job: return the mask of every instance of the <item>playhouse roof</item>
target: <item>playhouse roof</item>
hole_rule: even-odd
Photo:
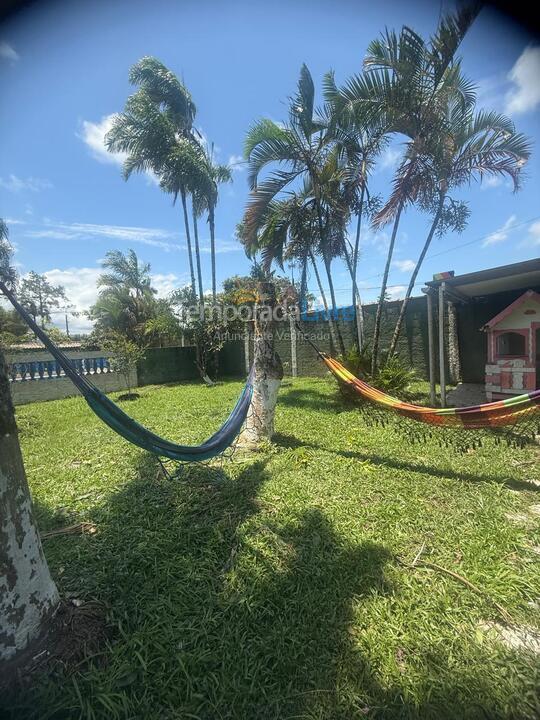
[[[511,314],[527,300],[532,299],[540,305],[540,294],[532,290],[528,290],[519,297],[512,303],[501,311],[483,326],[483,330],[491,329],[497,325],[498,323]]]

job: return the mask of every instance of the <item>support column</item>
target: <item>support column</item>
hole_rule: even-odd
[[[461,373],[459,343],[457,321],[457,314],[455,302],[448,302],[448,347],[449,363],[450,381],[457,384],[461,378]]]
[[[442,408],[446,407],[446,378],[445,355],[445,322],[444,318],[445,310],[445,297],[444,293],[445,289],[445,283],[441,283],[439,287],[439,305],[438,309],[439,321],[439,357],[440,379],[440,398]]]
[[[433,407],[436,403],[436,391],[435,368],[435,350],[434,343],[433,320],[433,303],[431,293],[428,291],[426,295],[427,309],[428,335],[428,351],[429,371],[430,393],[430,402]]]

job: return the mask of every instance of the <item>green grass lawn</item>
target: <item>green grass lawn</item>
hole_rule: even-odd
[[[248,458],[236,457],[220,469],[187,468],[171,481],[159,476],[157,461],[123,441],[98,421],[80,398],[21,407],[17,411],[24,457],[41,530],[83,521],[96,523],[95,535],[62,536],[43,541],[52,572],[62,593],[107,604],[113,634],[102,655],[69,677],[44,679],[9,704],[8,718],[250,719],[455,718],[539,718],[540,658],[529,651],[508,649],[481,626],[501,619],[490,598],[505,607],[518,625],[538,629],[540,517],[529,508],[540,503],[538,449],[489,445],[461,456],[434,443],[414,444],[392,429],[367,425],[361,413],[340,401],[331,380],[299,379],[282,387],[277,414],[275,446]],[[242,384],[230,381],[211,389],[194,384],[142,388],[140,400],[123,405],[134,417],[171,439],[194,444],[212,433],[232,407]],[[423,544],[422,558],[465,576],[486,594],[480,596],[449,575],[423,567],[405,568],[395,557],[411,563]]]

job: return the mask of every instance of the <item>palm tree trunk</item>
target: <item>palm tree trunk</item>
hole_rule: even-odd
[[[59,602],[59,594],[50,574],[43,552],[39,533],[33,516],[31,499],[21,453],[4,356],[0,352],[0,497],[2,501],[2,511],[0,515],[0,553],[2,572],[0,579],[0,663],[13,659],[42,633]]]
[[[309,255],[314,271],[326,315],[328,319],[331,341],[334,349],[338,348],[336,331],[333,319],[329,310],[326,297],[318,270],[315,258],[312,252],[309,250]]]
[[[213,206],[210,206],[208,218],[209,218],[210,233],[211,255],[211,264],[212,286],[212,292],[213,304],[216,305],[216,269],[215,246],[215,219],[214,210]]]
[[[352,262],[352,279],[353,285],[352,300],[355,310],[358,348],[360,352],[363,348],[364,338],[363,314],[361,301],[357,281],[357,272],[359,252],[360,239],[362,218],[365,193],[365,180],[362,185],[357,221],[355,241]]]
[[[199,294],[199,298],[201,309],[204,309],[204,298],[201,267],[200,251],[197,218],[195,208],[192,202],[192,216],[194,232],[195,253],[197,269],[197,274]]]
[[[332,276],[331,273],[330,259],[323,252],[323,259],[327,276],[331,298],[332,306],[332,310],[335,320],[335,327],[338,340],[340,353],[345,356],[345,347],[342,335],[339,327],[338,320],[337,306]]]
[[[389,351],[389,356],[394,354],[404,320],[408,303],[416,282],[416,279],[437,228],[441,217],[445,198],[445,194],[441,194],[439,204],[427,237],[410,279],[406,294],[401,307],[400,312],[394,331]]]
[[[307,266],[308,254],[306,253],[302,260],[302,268],[299,301],[299,305],[300,313],[304,312],[306,308],[307,282]]]
[[[343,356],[345,353],[345,348],[343,340],[337,321],[337,307],[332,277],[331,274],[330,262],[327,256],[325,245],[325,235],[320,202],[318,196],[316,198],[317,217],[318,221],[321,250],[327,275],[332,305],[333,318],[328,314],[330,330],[334,341],[334,347],[340,351]],[[335,343],[336,337],[339,345]],[[332,327],[335,318],[335,325]],[[322,287],[320,283],[318,287]],[[325,306],[327,313],[327,306]]]
[[[355,313],[355,319],[357,339],[357,346],[360,351],[363,346],[363,319],[360,294],[356,283],[356,279],[351,258],[344,239],[343,246],[343,252],[352,282],[353,288],[353,292],[352,296],[353,302],[353,306]]]
[[[380,334],[380,329],[382,314],[382,310],[384,305],[387,285],[396,237],[400,219],[403,208],[403,202],[399,205],[394,222],[389,248],[381,287],[381,291],[376,313],[375,324],[373,338],[373,343],[371,369],[372,376],[374,376],[377,369],[377,364],[379,348]]]
[[[182,187],[181,196],[183,211],[186,236],[188,253],[192,290],[194,295],[196,296],[196,289],[194,269],[192,252],[191,237],[187,210],[186,195],[185,191]]]

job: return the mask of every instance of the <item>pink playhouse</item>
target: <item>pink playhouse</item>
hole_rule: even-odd
[[[483,326],[482,330],[486,331],[488,336],[487,349],[488,356],[485,371],[485,387],[487,399],[492,400],[502,399],[512,395],[517,395],[534,390],[537,386],[540,362],[540,295],[531,289],[527,291]]]

